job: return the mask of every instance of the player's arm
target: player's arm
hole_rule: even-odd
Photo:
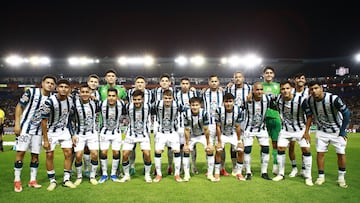
[[[313,120],[312,113],[309,103],[309,100],[310,98],[304,100],[301,107],[305,113],[306,117],[306,127],[303,135],[303,139],[304,139],[308,142],[306,143],[310,143],[310,135],[309,133],[311,125]]]
[[[185,142],[183,150],[188,153],[189,152],[189,148],[190,134],[190,127],[185,127],[184,130]]]
[[[47,128],[48,119],[46,118],[42,118],[41,123],[42,130],[43,140],[43,146],[45,150],[50,150],[50,144],[48,138],[48,126]]]
[[[337,97],[334,102],[334,106],[341,112],[343,118],[342,121],[342,126],[341,124],[339,136],[341,136],[347,139],[346,127],[347,127],[350,121],[350,112],[346,105],[340,98],[341,97]]]
[[[235,127],[237,138],[237,149],[241,151],[245,150],[244,149],[244,147],[241,137],[241,126],[238,122],[237,124],[236,122]]]
[[[216,123],[216,132],[217,142],[218,140],[217,147],[216,145],[217,150],[221,150],[222,146],[221,139],[221,125],[220,123]]]
[[[15,121],[14,132],[16,136],[19,136],[21,132],[21,126],[20,124],[21,116],[23,112],[23,107],[19,104],[21,103],[18,103],[15,109]]]

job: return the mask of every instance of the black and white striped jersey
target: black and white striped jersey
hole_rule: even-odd
[[[209,114],[209,123],[211,124],[215,124],[216,109],[222,106],[223,104],[223,92],[219,90],[215,91],[211,91],[211,89],[208,89],[203,93],[202,98],[204,103],[204,107],[205,111]]]
[[[88,103],[83,103],[80,98],[75,98],[74,103],[74,111],[73,109],[74,116],[74,125],[75,123],[74,129],[76,134],[81,134],[85,135],[87,131],[88,132],[93,132],[93,134],[96,130],[96,114],[98,110],[95,101],[91,100],[90,99]]]
[[[111,131],[113,135],[116,132],[120,132],[120,128],[121,122],[120,120],[121,116],[126,114],[126,110],[124,102],[122,101],[117,100],[115,105],[114,106],[110,106],[107,99],[102,102],[100,107],[101,117],[102,119],[101,128],[100,128],[102,132],[107,133],[107,131]]]
[[[301,96],[301,94],[296,95],[292,94],[294,95],[292,99],[286,102],[280,94],[276,101],[279,110],[280,116],[282,123],[282,128],[290,132],[296,132],[304,130],[306,125],[306,117],[305,113],[306,107],[306,102],[303,101],[305,101],[307,97],[303,96]]]
[[[252,132],[260,132],[261,130],[265,130],[265,118],[266,110],[269,108],[270,104],[270,97],[266,95],[263,95],[262,99],[259,101],[251,100],[253,101],[247,102],[245,104],[245,130]]]
[[[156,121],[158,124],[158,129],[155,129],[159,132],[163,132],[170,133],[177,131],[178,126],[177,119],[179,112],[183,110],[181,108],[176,101],[173,101],[170,107],[165,107],[163,100],[159,100],[161,101],[157,101],[154,108],[156,116]]]
[[[197,96],[197,92],[191,91],[190,90],[186,93],[183,93],[181,90],[176,93],[176,99],[179,105],[180,104],[182,107],[186,108],[190,108],[190,101],[189,103],[190,98],[195,97]],[[185,112],[181,113],[180,113],[178,117],[179,127],[184,127],[183,114]]]
[[[208,126],[209,124],[209,120],[207,112],[202,108],[200,108],[198,115],[193,115],[191,109],[187,109],[187,110],[183,112],[184,126],[184,127],[189,128],[190,128],[191,134],[191,135],[195,136],[199,136],[204,134],[203,130],[203,126]]]
[[[235,124],[242,124],[240,123],[244,120],[243,115],[242,109],[239,106],[235,105],[234,105],[231,113],[227,112],[226,111],[225,107],[219,107],[216,111],[216,119],[215,117],[216,123],[221,125],[221,133],[225,135],[232,135],[234,132],[235,128]]]
[[[149,117],[151,113],[151,107],[149,103],[143,103],[141,107],[142,108],[136,108],[133,103],[134,102],[130,102],[127,106],[127,113],[129,118],[128,131],[128,135],[136,137],[140,136],[147,137],[149,136],[150,129],[149,126],[150,120],[149,122]]]
[[[153,92],[152,94],[151,90],[145,89],[144,92],[144,103],[146,104],[150,104],[150,106],[153,101]],[[132,102],[133,96],[132,97],[133,92],[137,89],[133,88],[129,90],[128,93],[128,101],[129,103]]]
[[[235,104],[240,107],[244,107],[247,99],[247,96],[251,93],[252,89],[251,85],[244,83],[242,88],[236,88],[236,85],[232,85],[231,87],[226,89],[226,92],[231,93],[235,98]]]

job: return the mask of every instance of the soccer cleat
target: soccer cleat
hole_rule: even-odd
[[[313,186],[314,185],[311,178],[306,178],[305,180],[305,184],[308,186]]]
[[[130,173],[129,171],[131,177],[132,176],[135,174],[135,168],[130,168]]]
[[[98,183],[98,181],[94,178],[90,178],[90,183],[93,185],[97,185]]]
[[[224,176],[229,176],[229,173],[224,169],[226,168],[222,168],[220,171],[220,174]]]
[[[32,180],[34,181],[30,181],[28,184],[28,187],[39,188],[43,187],[41,186],[43,185],[39,185],[36,180]]]
[[[235,177],[236,177],[238,173],[236,168],[233,168],[231,175]]]
[[[56,182],[50,182],[49,186],[47,188],[48,191],[52,191],[56,188],[57,184]]]
[[[338,181],[338,185],[342,188],[347,188],[348,186],[345,181],[346,180],[338,180],[337,183]]]
[[[157,175],[156,176],[153,180],[153,182],[155,182],[156,183],[161,181],[162,177],[163,176]]]
[[[301,176],[305,178],[305,170],[302,169],[300,173],[300,177]]]
[[[272,172],[274,175],[278,175],[279,173],[279,166],[276,164],[274,164],[273,167]]]
[[[177,182],[183,182],[183,181],[179,175],[175,175],[174,178],[176,181]]]
[[[111,175],[110,178],[113,182],[120,182],[119,178],[115,175]],[[125,177],[124,175],[123,178]]]
[[[21,181],[14,181],[14,191],[17,192],[21,192],[22,190],[22,186]]]
[[[183,179],[186,183],[187,182],[190,181],[191,177],[190,174],[186,174]]]
[[[82,178],[77,178],[75,182],[74,181],[74,185],[79,186],[82,182]]]
[[[246,177],[245,179],[241,173],[240,173],[236,175],[236,178],[240,181],[246,181]]]
[[[280,181],[285,179],[286,178],[282,175],[278,175],[271,180],[276,181]]]
[[[321,177],[317,178],[317,180],[315,182],[316,185],[323,185],[321,184],[325,183],[325,179],[326,178]]]
[[[296,177],[298,174],[298,169],[297,168],[293,168],[290,174],[289,173],[289,177],[294,178],[292,177]]]
[[[76,185],[69,180],[67,180],[63,182],[62,185],[64,187],[72,188],[72,189],[76,188]]]
[[[208,177],[207,175],[207,179],[213,182],[215,182],[214,179],[215,179],[213,175],[209,175]]]
[[[268,180],[272,180],[268,175],[267,173],[262,173],[261,176],[263,179]]]
[[[246,180],[251,180],[252,178],[252,174],[251,173],[247,173],[245,177]]]
[[[149,175],[145,175],[144,180],[145,178],[145,182],[149,183],[153,182],[151,176]]]
[[[102,176],[99,180],[98,182],[101,184],[105,182],[106,180],[107,182],[108,176],[106,175],[102,175]]]
[[[199,174],[198,170],[197,170],[196,166],[192,166],[192,173],[195,175]]]
[[[118,180],[113,182],[119,182],[123,183],[131,180],[131,177],[129,175],[125,175],[125,176],[120,179],[121,180],[117,179]]]
[[[219,182],[220,180],[220,174],[215,174],[212,180],[210,181],[215,182]]]
[[[168,167],[167,170],[168,175],[171,175],[173,170],[172,167]]]

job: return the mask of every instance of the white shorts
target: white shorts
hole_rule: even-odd
[[[347,143],[343,137],[339,136],[339,133],[328,133],[321,131],[317,130],[316,133],[316,148],[317,152],[327,152],[329,144],[332,144],[335,148],[337,154],[345,154],[345,151]]]
[[[236,150],[237,148],[237,146],[238,142],[236,133],[231,134],[233,135],[226,135],[222,134],[221,136],[221,140],[222,148],[224,148],[225,144],[228,143],[232,145],[232,149]],[[217,138],[215,143],[217,144]]]
[[[177,132],[169,133],[167,133],[157,132],[155,139],[155,150],[164,150],[164,148],[165,146],[170,147],[175,151],[179,151],[180,149],[180,141],[179,136]]]
[[[120,150],[122,143],[122,134],[117,132],[116,131],[113,135],[112,132],[113,131],[107,131],[105,134],[103,130],[100,134],[100,140],[99,138],[100,146],[100,150],[108,150],[110,145],[112,146],[112,150],[119,151],[121,151]]]
[[[208,127],[210,135],[210,140],[212,140],[214,142],[216,138],[216,124],[209,124]]]
[[[179,127],[177,132],[178,132],[180,140],[180,144],[185,144],[185,138],[184,131],[184,127]]]
[[[269,146],[269,137],[266,130],[262,130],[259,132],[255,132],[245,131],[244,134],[243,138],[244,142],[244,146],[251,146],[253,145],[254,137],[256,137],[258,141],[259,145],[264,146]]]
[[[90,151],[91,150],[98,150],[99,148],[99,139],[98,134],[97,132],[91,133],[93,132],[88,132],[84,135],[82,134],[76,135],[77,139],[76,143],[76,147],[74,147],[74,151],[76,152],[84,150],[85,145],[87,145]]]
[[[60,144],[61,148],[72,148],[72,141],[70,132],[68,128],[64,128],[64,130],[59,129],[58,128],[56,132],[48,132],[48,139],[51,147],[49,151],[54,151],[56,144]]]
[[[299,144],[301,148],[308,148],[310,147],[310,143],[307,143],[305,139],[302,139],[304,133],[303,131],[295,132],[290,132],[285,130],[281,130],[279,135],[277,145],[280,147],[288,147],[290,141],[297,141]]]
[[[204,135],[201,135],[197,136],[192,136],[190,137],[189,146],[190,151],[193,151],[194,148],[197,143],[201,143],[204,147],[205,148],[207,147],[206,136]],[[213,144],[213,142],[210,138],[210,143]]]
[[[125,138],[123,142],[122,150],[127,150],[132,151],[137,142],[138,143],[139,143],[141,150],[151,150],[150,141],[149,135],[144,137],[143,135],[136,137],[134,135],[132,136],[129,135],[129,131]]]
[[[42,145],[42,135],[37,135],[23,134],[17,137],[16,146],[16,150],[25,152],[28,150],[32,153],[36,154],[40,154],[41,149]]]

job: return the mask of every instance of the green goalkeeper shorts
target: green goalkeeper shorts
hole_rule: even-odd
[[[266,126],[268,134],[271,137],[272,141],[277,141],[278,139],[281,128],[281,122],[280,117],[274,118],[267,117],[266,120]]]

